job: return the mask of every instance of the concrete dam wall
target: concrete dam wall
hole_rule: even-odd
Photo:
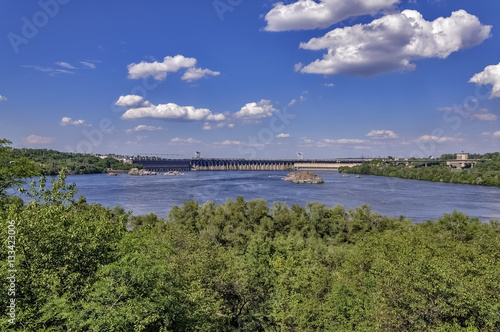
[[[142,165],[145,170],[158,172],[175,171],[234,171],[238,170],[245,171],[282,171],[305,170],[313,171],[338,170],[339,167],[346,166],[353,166],[361,164],[364,161],[370,161],[367,159],[348,159],[322,160],[287,160],[283,159],[271,160],[224,159],[134,159],[132,163]]]

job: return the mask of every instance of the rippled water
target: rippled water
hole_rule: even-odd
[[[114,177],[105,174],[89,175],[77,175],[68,177],[68,182],[77,183],[78,194],[86,197],[88,202],[97,203],[107,206],[120,205],[138,215],[153,212],[164,218],[173,205],[182,205],[183,201],[194,200],[202,203],[209,200],[220,204],[228,199],[242,196],[247,200],[262,198],[269,202],[276,201],[302,205],[315,201],[331,206],[340,204],[350,209],[366,203],[381,214],[398,217],[402,215],[411,218],[416,222],[434,219],[457,210],[484,221],[494,218],[500,218],[500,188],[440,183],[370,176],[344,178],[337,172],[315,172],[326,180],[323,185],[303,184],[294,184],[280,179],[288,172],[206,171],[208,172],[187,172],[182,176],[129,176],[124,174]]]

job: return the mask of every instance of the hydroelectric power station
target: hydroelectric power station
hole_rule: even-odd
[[[150,171],[160,172],[173,171],[227,171],[231,170],[264,171],[287,171],[294,170],[321,171],[330,170],[334,171],[343,166],[355,166],[371,160],[366,158],[318,159],[276,159],[272,160],[268,159],[231,159],[209,158],[177,159],[145,158],[132,159],[134,164],[142,165],[143,169]]]

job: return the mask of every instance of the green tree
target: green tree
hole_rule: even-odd
[[[24,183],[24,178],[31,177],[39,174],[37,169],[34,163],[25,157],[17,158],[16,159],[12,153],[12,149],[8,146],[13,143],[5,139],[0,139],[0,199],[7,197],[6,191],[10,188],[14,188]]]

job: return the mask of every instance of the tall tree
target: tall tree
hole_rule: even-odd
[[[14,158],[12,154],[12,149],[9,145],[13,143],[6,139],[0,139],[0,198],[4,198],[7,194],[7,189],[16,187],[23,183],[23,179],[29,177],[37,175],[38,173],[34,163],[25,157],[18,158]]]

